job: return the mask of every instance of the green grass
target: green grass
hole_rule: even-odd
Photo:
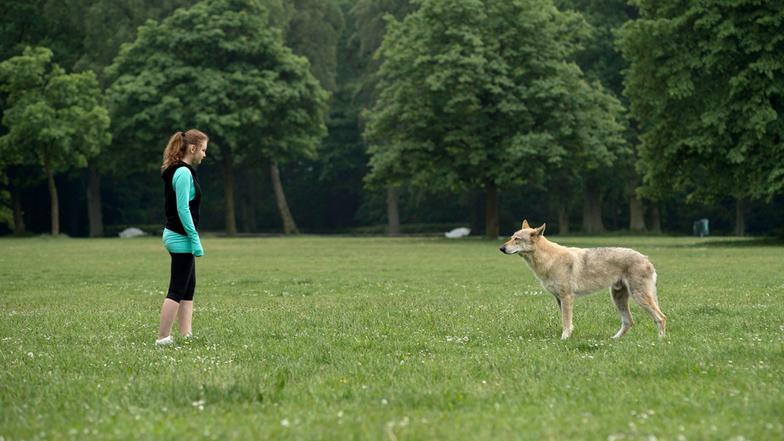
[[[226,239],[206,237],[203,241],[207,255],[197,261],[198,280],[194,318],[195,340],[167,348],[154,348],[160,308],[168,282],[168,257],[157,238],[88,240],[41,238],[0,240],[0,440],[129,439],[181,440],[196,439],[470,440],[529,439],[784,439],[784,247],[754,241],[640,237],[580,237],[551,239],[572,246],[628,245],[648,255],[658,268],[660,305],[669,318],[668,339],[658,340],[653,322],[636,304],[631,307],[637,324],[621,341],[610,341],[620,322],[608,292],[575,301],[575,331],[570,341],[560,341],[560,323],[554,299],[542,289],[520,257],[501,255],[498,242],[470,240],[300,237],[296,238]]]

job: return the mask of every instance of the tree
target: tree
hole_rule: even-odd
[[[0,22],[0,61],[19,55],[29,46],[38,46],[47,47],[54,51],[53,61],[69,70],[79,50],[72,44],[80,39],[82,34],[73,19],[73,15],[65,16],[62,2],[50,0],[4,0]],[[5,170],[12,201],[15,234],[24,235],[26,230],[22,207],[21,188],[36,181],[36,174],[28,173],[29,166],[9,165]],[[4,131],[0,130],[0,136]]]
[[[336,91],[337,43],[344,25],[343,14],[335,0],[294,0],[291,5],[293,10],[284,31],[284,38],[287,46],[296,54],[306,57],[310,61],[311,71],[325,89],[332,92]]]
[[[92,0],[85,4],[85,0],[59,0],[68,6],[69,15],[79,15],[83,36],[79,56],[74,65],[74,70],[95,70],[103,87],[109,86],[105,73],[105,68],[110,65],[120,49],[122,44],[134,41],[137,34],[137,28],[149,19],[160,20],[166,17],[178,8],[192,6],[198,0],[135,0],[131,1],[103,0]]]
[[[126,1],[98,0],[85,4],[84,0],[66,0],[61,2],[67,6],[67,16],[77,15],[83,35],[80,45],[79,57],[74,64],[74,70],[92,70],[97,73],[99,81],[104,88],[109,85],[104,72],[118,52],[122,44],[135,40],[137,28],[148,19],[162,19],[179,7],[192,5],[196,0],[145,0],[130,2]],[[92,159],[84,173],[84,180],[87,184],[86,196],[88,207],[89,233],[91,237],[103,237],[103,214],[101,188],[101,177],[109,173],[120,175],[130,172],[135,168],[125,161],[119,162],[115,151],[105,150],[101,155]]]
[[[622,151],[613,152],[612,170],[607,162],[595,168],[586,168],[577,163],[577,179],[566,179],[576,181],[573,188],[583,187],[583,230],[587,232],[599,232],[605,230],[602,218],[602,196],[607,193],[606,189],[625,187],[625,194],[629,207],[629,230],[634,231],[645,231],[643,203],[636,193],[640,180],[634,166],[637,155],[635,146],[639,143],[634,126],[630,126],[625,116],[627,104],[623,95],[623,79],[622,72],[628,66],[616,45],[616,32],[624,23],[636,15],[636,9],[626,4],[625,0],[557,0],[556,4],[562,9],[574,9],[582,14],[591,27],[590,37],[584,42],[583,48],[575,54],[575,60],[589,79],[601,82],[607,91],[619,99],[624,107],[624,117],[621,123],[626,127],[625,136],[627,144]],[[564,179],[559,175],[555,175],[558,185],[563,186]],[[568,196],[558,200],[569,200]]]
[[[49,23],[41,19],[46,0],[4,0],[2,11],[2,20],[0,20],[0,59],[4,60],[18,54],[24,50],[25,46],[37,43],[42,39],[46,32]]]
[[[109,93],[113,113],[125,116],[115,124],[115,135],[129,144],[141,146],[135,150],[137,156],[153,167],[158,165],[161,147],[157,148],[173,131],[198,126],[211,137],[211,150],[219,159],[223,168],[227,234],[236,234],[234,168],[243,157],[264,157],[275,167],[277,163],[303,156],[311,156],[325,131],[324,118],[327,94],[310,72],[307,60],[297,56],[284,46],[280,32],[270,27],[266,10],[255,0],[208,0],[186,9],[179,9],[161,22],[149,21],[139,29],[138,37],[132,44],[124,45],[108,72],[113,81]],[[281,209],[282,222],[288,233],[293,220]]]
[[[375,99],[373,92],[376,86],[377,72],[380,64],[378,59],[374,59],[374,55],[381,45],[385,34],[387,22],[384,18],[388,15],[400,21],[407,15],[415,10],[416,6],[408,0],[358,0],[350,12],[356,23],[355,30],[350,40],[355,53],[356,67],[360,73],[359,78],[355,86],[354,97],[356,106],[363,110],[370,107]],[[384,185],[386,189],[387,233],[391,236],[400,235],[400,219],[399,200],[400,188],[407,180],[403,177],[396,179],[388,177],[386,182],[380,182],[379,185]]]
[[[307,58],[310,64],[310,71],[319,81],[322,87],[331,92],[335,92],[337,87],[336,79],[337,59],[336,54],[338,41],[344,24],[342,11],[334,0],[297,0],[286,3],[287,14],[286,22],[283,26],[284,43],[296,54]],[[270,161],[270,175],[278,209],[283,214],[284,224],[284,231],[293,233],[299,230],[289,209],[287,199],[284,193],[279,166],[276,161]],[[331,122],[329,118],[326,122],[329,127]],[[318,144],[320,149],[324,144]]]
[[[357,92],[357,101],[366,105],[372,102],[377,79],[375,74],[380,66],[380,59],[375,56],[382,43],[387,32],[388,16],[398,21],[402,20],[409,14],[415,11],[417,6],[411,0],[358,0],[352,9],[351,13],[356,22],[356,28],[351,40],[356,52],[356,60],[358,69],[362,70],[363,74]]]
[[[0,22],[0,60],[20,54],[26,46],[37,46],[46,47],[53,51],[55,62],[69,71],[73,70],[75,60],[82,54],[80,45],[84,35],[82,25],[82,14],[88,0],[3,0],[2,7],[2,18]]]
[[[418,10],[399,22],[392,22],[381,48],[382,63],[379,73],[379,98],[370,113],[367,135],[372,144],[371,179],[385,179],[401,170],[417,185],[452,189],[483,188],[486,195],[486,237],[498,237],[498,190],[514,184],[542,183],[546,168],[560,162],[570,149],[588,150],[621,142],[621,127],[617,122],[618,103],[597,84],[585,82],[578,66],[569,61],[584,33],[584,23],[578,14],[560,12],[551,4],[524,0],[446,1],[424,0]]]
[[[11,0],[4,3],[6,7],[1,34],[5,36],[0,53],[11,55],[18,54],[25,45],[38,45],[53,48],[55,62],[67,69],[77,72],[93,70],[103,88],[107,85],[103,72],[117,53],[121,44],[135,39],[136,28],[149,18],[158,19],[165,17],[178,7],[192,5],[197,0],[135,0],[131,1],[97,0],[51,0],[19,1]],[[132,165],[127,162],[117,163],[113,149],[105,149],[99,156],[91,158],[83,173],[86,184],[87,208],[90,236],[103,236],[101,188],[101,177],[109,173],[120,175],[133,171]],[[11,183],[14,191],[18,183]]]
[[[8,129],[8,133],[0,137],[0,152],[11,159],[12,163],[34,163],[43,167],[47,178],[51,205],[51,231],[53,235],[59,234],[59,203],[54,178],[54,173],[77,167],[85,167],[89,158],[95,156],[112,140],[108,130],[110,122],[107,110],[101,104],[102,98],[95,75],[91,72],[68,74],[57,65],[52,63],[52,51],[46,48],[25,48],[23,54],[0,63],[0,90],[7,98],[2,122]]]
[[[742,208],[746,199],[769,198],[784,191],[784,121],[781,117],[784,107],[784,11],[777,2],[736,1],[724,2],[713,0],[698,2],[659,1],[639,0],[640,19],[626,23],[621,32],[621,48],[630,65],[626,79],[626,93],[631,101],[631,111],[642,130],[640,168],[644,173],[644,192],[655,195],[683,190],[690,200],[699,199],[711,201],[731,194],[738,202],[737,233],[742,234]]]

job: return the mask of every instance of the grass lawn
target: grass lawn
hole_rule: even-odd
[[[550,237],[556,242],[576,246],[629,246],[649,256],[657,268],[660,306],[669,319],[667,340],[658,341],[652,319],[632,303],[636,326],[620,341],[609,340],[621,323],[608,292],[576,299],[573,338],[560,341],[560,320],[554,299],[542,289],[520,257],[501,255],[498,242],[475,240],[297,237],[293,238],[204,238],[205,256],[198,260],[193,339],[164,349],[154,347],[160,308],[168,282],[169,258],[158,239],[0,239],[0,440],[125,439],[176,440],[206,439],[451,440],[555,439],[562,440],[678,439],[763,440],[784,439],[784,247],[751,240],[632,237]]]

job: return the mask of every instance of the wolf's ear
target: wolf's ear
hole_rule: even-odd
[[[523,229],[530,228],[530,227],[528,223],[527,219],[524,219],[522,223],[522,225],[521,229]]]
[[[541,235],[544,232],[546,227],[546,223],[543,223],[540,227],[536,228],[533,234],[539,236],[537,235]]]

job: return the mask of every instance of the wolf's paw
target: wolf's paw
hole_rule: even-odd
[[[611,337],[613,339],[619,339],[625,335],[628,332],[629,328],[621,328],[616,334]]]

